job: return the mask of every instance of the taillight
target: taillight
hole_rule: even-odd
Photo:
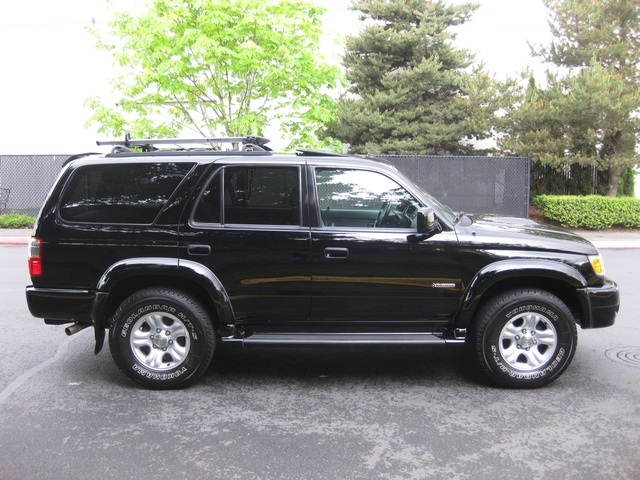
[[[36,237],[32,237],[28,245],[28,258],[29,272],[30,276],[38,276],[42,275],[42,240]]]

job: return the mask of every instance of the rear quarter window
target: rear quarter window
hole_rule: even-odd
[[[99,223],[148,224],[152,223],[185,176],[194,167],[193,163],[164,163],[110,164],[81,166],[75,170],[61,197],[60,210],[61,218],[70,222]]]

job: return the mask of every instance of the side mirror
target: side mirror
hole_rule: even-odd
[[[434,234],[440,232],[440,224],[436,218],[435,213],[432,208],[422,207],[418,210],[416,219],[417,225],[417,232],[421,234]]]

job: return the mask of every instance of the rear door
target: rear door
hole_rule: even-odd
[[[181,258],[198,262],[210,269],[220,281],[229,296],[238,324],[275,326],[307,321],[309,312],[311,271],[310,260],[310,230],[307,217],[306,205],[302,200],[303,182],[302,167],[298,165],[230,163],[217,166],[201,191],[193,207],[189,224],[181,233]]]

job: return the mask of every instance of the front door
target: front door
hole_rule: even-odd
[[[316,167],[315,172],[319,218],[318,227],[312,229],[312,242],[313,268],[311,321],[339,325],[354,325],[375,324],[381,322],[403,324],[446,324],[453,316],[458,303],[461,288],[460,267],[456,234],[450,229],[425,239],[417,235],[415,222],[417,210],[422,205],[410,192],[395,180],[379,172],[353,169]]]

